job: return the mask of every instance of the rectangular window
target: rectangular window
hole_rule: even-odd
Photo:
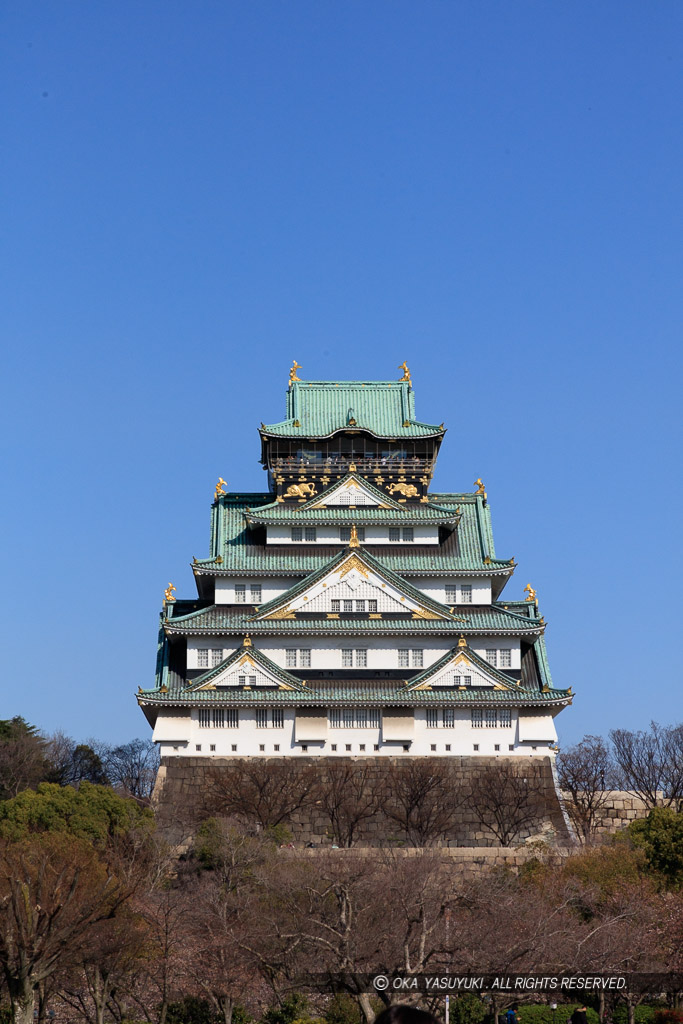
[[[246,676],[242,675],[238,675],[238,685],[241,686],[245,686],[246,684]]]
[[[256,604],[260,604],[262,600],[262,588],[260,584],[251,584],[250,591],[250,598],[252,603]]]
[[[472,679],[471,675],[467,675],[463,677],[465,687],[466,686],[471,686],[472,684]]]
[[[208,667],[209,661],[209,654],[208,649],[199,649],[197,652],[197,663],[200,668]]]
[[[271,711],[271,722],[273,728],[284,728],[284,714],[283,709],[279,708],[273,708]]]
[[[398,649],[398,667],[409,667],[409,649]]]
[[[497,649],[486,649],[485,656],[486,654],[486,661],[493,666],[497,666]]]
[[[195,748],[197,752],[201,752],[201,744],[196,744]]]
[[[231,747],[231,751],[233,752],[237,752],[237,746],[236,744],[232,744]]]
[[[267,728],[268,722],[268,710],[264,708],[256,708],[256,724],[257,728]]]
[[[274,750],[275,752],[279,752],[280,748],[280,746],[279,744],[275,744],[274,746]]]
[[[339,527],[339,536],[341,541],[349,542],[351,538],[351,527]],[[365,527],[357,527],[356,530],[358,541],[365,542]]]
[[[460,589],[461,591],[460,598],[462,603],[472,603],[472,585],[463,584]]]
[[[355,610],[357,613],[361,613],[365,612],[366,608],[366,602],[363,600],[356,600],[356,606]]]
[[[497,718],[497,709],[485,709],[485,723],[487,728],[496,728],[498,723]]]
[[[436,709],[428,708],[426,712],[426,723],[428,728],[438,728],[438,710]]]
[[[368,709],[368,728],[380,728],[380,713],[379,709]]]
[[[299,527],[291,527],[291,540],[294,542],[301,542],[303,539],[303,528]]]
[[[454,675],[453,680],[454,686],[459,687],[462,685],[462,677],[459,675]]]
[[[200,728],[206,728],[210,726],[211,718],[210,719],[211,713],[210,709],[199,709],[199,716],[198,714]]]
[[[340,600],[333,599],[331,602],[331,608],[332,612],[340,612],[341,608],[341,604]]]
[[[348,613],[353,612],[353,600],[343,600],[343,611]]]
[[[511,649],[500,649],[500,668],[511,668]]]
[[[245,603],[246,599],[246,584],[235,584],[235,603]]]
[[[411,654],[412,667],[423,668],[423,649],[412,649]]]
[[[342,649],[342,667],[353,667],[353,649]]]
[[[430,748],[432,752],[435,752],[437,748],[437,745],[432,743]]]
[[[355,663],[357,667],[367,667],[367,649],[357,649],[355,652]]]
[[[215,744],[211,744],[210,747],[210,751],[215,752],[216,748],[216,746]]]
[[[364,752],[366,748],[365,744],[359,744],[359,751]]]
[[[368,718],[366,709],[356,709],[356,728],[368,728]]]
[[[215,667],[221,663],[223,657],[223,653],[222,649],[211,649],[211,663],[212,667]]]
[[[443,728],[454,728],[455,724],[455,708],[444,708],[442,717],[443,723]]]
[[[353,728],[355,718],[354,713],[354,709],[350,708],[351,709],[343,709],[343,728]]]
[[[239,724],[239,714],[238,709],[227,709],[225,713],[226,726],[230,728],[237,728]]]
[[[300,649],[299,654],[299,665],[304,668],[311,667],[311,649]]]
[[[372,599],[368,601],[368,613],[377,613],[377,600],[372,600]]]
[[[304,532],[304,537],[306,542],[316,542],[316,527],[305,527]]]
[[[297,649],[289,649],[289,648],[285,650],[286,660],[286,667],[288,668],[297,667]]]
[[[389,542],[396,542],[400,541],[400,528],[396,528],[390,527],[389,530]]]
[[[404,542],[413,542],[414,538],[414,527],[404,527],[402,531],[402,538]]]
[[[483,713],[482,709],[475,709],[477,708],[471,710],[471,724],[473,728],[481,728],[483,725]]]
[[[499,713],[500,715],[500,727],[510,727],[512,723],[511,710],[509,709],[501,709]]]
[[[214,728],[225,728],[225,709],[213,709],[212,714],[212,724]]]
[[[334,709],[330,709],[328,713],[329,717],[329,723],[331,728],[341,728],[341,709],[335,708]]]
[[[455,604],[457,601],[457,585],[446,585],[445,592],[446,596],[445,599],[447,604]]]

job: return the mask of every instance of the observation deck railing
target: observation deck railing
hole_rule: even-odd
[[[270,459],[270,467],[272,472],[290,475],[294,473],[327,472],[341,474],[349,472],[350,466],[354,465],[360,474],[431,473],[433,469],[433,460],[425,458],[403,457],[397,456],[373,457],[322,456],[318,458],[313,454],[299,459],[294,457],[274,458]]]

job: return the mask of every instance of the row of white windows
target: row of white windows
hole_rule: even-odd
[[[247,603],[247,594],[251,604],[260,604],[262,600],[262,584],[235,584],[234,591],[234,597],[235,603]],[[446,604],[472,603],[472,585],[467,584],[445,586],[445,600]],[[342,540],[350,540],[350,528],[342,528],[340,530],[340,536]],[[298,539],[304,539],[310,541],[315,541],[315,528],[306,528],[306,532],[312,532],[313,536]],[[361,527],[358,531],[358,537],[362,542],[365,538],[365,529]],[[403,540],[410,540],[413,538],[404,536]],[[405,527],[403,533],[408,532]],[[393,539],[398,541],[398,537]],[[333,611],[338,610],[333,607]]]
[[[347,708],[329,709],[328,718],[330,728],[345,729],[364,728],[379,729],[381,719],[379,709]],[[511,709],[471,709],[471,727],[476,728],[509,728],[512,724]],[[237,728],[239,724],[239,709],[199,709],[199,727],[204,728]],[[428,728],[454,728],[456,723],[455,708],[435,709],[429,708],[426,712],[426,723]],[[279,708],[256,708],[256,728],[284,728],[284,710]]]
[[[290,648],[285,650],[285,664],[287,668],[311,668],[312,649],[307,648]],[[424,649],[398,649],[398,667],[403,668],[409,667],[420,668],[424,667]],[[367,649],[363,648],[357,649],[341,648],[342,667],[367,667]],[[223,649],[198,648],[197,653],[197,664],[199,668],[216,667],[223,659]],[[510,669],[512,660],[512,649],[486,649],[486,661],[493,666]],[[375,601],[343,601],[332,603],[345,606],[336,610],[349,611],[364,611],[359,605],[376,605]],[[462,677],[455,675],[454,680],[455,685],[471,685],[471,676]],[[241,685],[245,685],[243,677],[239,677]],[[345,607],[353,603],[355,608]],[[254,680],[255,685],[255,677],[248,677]]]
[[[366,744],[363,743],[358,745],[358,750],[361,754],[366,751]],[[352,744],[344,744],[345,752],[352,752]],[[338,744],[334,743],[330,745],[331,752],[336,752],[338,748]],[[273,752],[278,753],[280,750],[280,744],[273,744]],[[263,754],[266,750],[265,744],[259,744],[259,752]],[[305,744],[300,747],[301,753],[306,753],[309,745]],[[451,744],[444,744],[444,751],[447,753],[451,751]],[[196,752],[202,752],[202,744],[196,744],[195,747]],[[431,744],[430,747],[431,752],[437,752],[437,744]],[[216,744],[210,744],[209,748],[211,753],[216,751]],[[234,744],[230,746],[233,753],[237,752],[237,745]],[[375,752],[380,750],[380,744],[374,744],[373,748]],[[479,752],[479,744],[474,744],[473,748],[474,752]],[[494,744],[494,751],[500,751],[500,744]],[[515,748],[514,744],[509,744],[508,750],[513,752]],[[409,752],[409,745],[403,745],[403,752]],[[531,751],[535,751],[538,747],[534,746]],[[179,749],[176,745],[173,750]]]
[[[333,599],[331,602],[331,612],[362,612],[377,613],[378,601],[371,599],[367,600],[361,599],[348,600],[350,599],[339,600]]]
[[[388,539],[390,543],[403,542],[414,542],[414,527],[390,527],[388,531]],[[290,532],[291,540],[295,542],[317,542],[317,527],[292,527]],[[339,540],[348,542],[351,538],[351,527],[339,527]],[[366,527],[356,527],[357,537],[363,543],[366,538]],[[380,537],[375,539],[379,541]]]
[[[261,584],[256,584],[252,583],[249,587],[249,591],[250,603],[255,604],[260,604],[262,600],[262,588]],[[235,603],[246,603],[247,589],[247,584],[235,584]]]

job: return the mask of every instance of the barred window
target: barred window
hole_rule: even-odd
[[[500,668],[511,668],[511,649],[500,649]]]
[[[271,722],[273,728],[284,728],[284,714],[283,709],[279,708],[273,708],[271,711]]]
[[[471,675],[465,675],[463,678],[465,687],[466,686],[471,686],[472,684],[472,679]]]
[[[344,728],[354,728],[355,718],[354,708],[348,709],[343,709],[343,724]]]
[[[377,607],[377,600],[370,599],[368,602],[368,613],[377,613],[378,608]]]
[[[197,663],[200,668],[204,667],[208,667],[209,663],[209,654],[208,649],[203,648],[198,650],[197,655]]]
[[[454,728],[455,724],[455,708],[444,708],[442,716],[443,726],[445,728]]]
[[[353,612],[353,600],[343,600],[343,612]]]
[[[454,675],[453,680],[455,687],[459,687],[464,684],[462,684],[462,677],[459,675]]]
[[[398,649],[398,667],[409,667],[409,649]]]
[[[402,538],[404,542],[412,542],[414,539],[414,527],[404,527],[402,531],[403,538]]]
[[[305,649],[301,648],[299,652],[299,661],[300,667],[311,667],[311,649]]]
[[[357,667],[367,667],[367,649],[357,649],[355,653],[355,663]]]
[[[200,728],[206,728],[210,726],[211,722],[211,713],[210,709],[201,708],[198,715]]]
[[[212,714],[212,724],[214,728],[225,728],[225,713],[224,709],[213,709]]]
[[[268,709],[264,708],[256,708],[256,724],[257,728],[267,728],[268,722]]]
[[[499,713],[500,717],[500,727],[510,727],[512,723],[511,709],[501,709]]]
[[[389,542],[396,542],[400,541],[400,528],[390,527],[389,530]]]
[[[367,717],[367,713],[366,709],[356,709],[356,728],[367,728],[368,724]]]
[[[291,540],[294,542],[299,542],[303,540],[303,529],[300,527],[291,527]]]
[[[340,540],[348,542],[351,538],[351,527],[340,527],[339,532]],[[357,527],[356,530],[358,541],[365,542],[366,527]]]
[[[222,649],[211,649],[211,663],[212,667],[216,667],[222,661],[223,653]]]
[[[428,728],[436,728],[438,725],[438,710],[434,708],[428,708],[426,712],[426,723]]]
[[[245,603],[246,597],[246,584],[235,584],[235,603]]]
[[[468,584],[463,584],[460,589],[461,591],[461,603],[472,603],[472,586]]]
[[[457,601],[457,585],[446,585],[445,592],[445,599],[447,604],[455,604]]]
[[[380,724],[380,713],[379,709],[368,709],[368,728],[379,728]]]
[[[475,708],[471,710],[471,724],[473,728],[481,728],[483,725],[483,710]]]
[[[297,666],[297,649],[289,648],[285,650],[286,662],[286,667],[288,668]]]
[[[251,602],[255,604],[260,604],[262,600],[262,586],[259,584],[251,584],[250,590],[250,594]]]
[[[341,608],[341,604],[340,600],[333,599],[331,602],[331,608],[332,612],[340,612]]]
[[[337,708],[333,708],[335,709],[330,709],[328,714],[330,727],[333,728],[341,728],[341,709]]]
[[[380,725],[380,713],[378,709],[353,708],[330,708],[328,712],[328,719],[330,727],[335,729],[342,728],[348,729],[353,728],[365,729],[370,728],[378,729]]]
[[[367,649],[344,649],[342,651],[342,667],[367,667]]]
[[[497,719],[497,709],[485,709],[485,723],[487,728],[492,728],[497,727],[498,722]]]
[[[343,648],[341,654],[342,652],[342,667],[353,667],[353,650],[349,649]]]
[[[239,724],[239,714],[238,709],[226,709],[225,714],[226,726],[230,728],[237,728]]]
[[[356,612],[365,612],[366,608],[365,609],[366,602],[363,600],[357,600],[356,603]]]
[[[497,666],[497,649],[486,649],[485,656],[486,654],[486,661],[493,666]]]
[[[238,684],[243,687],[248,685],[252,687],[256,685],[256,676],[254,675],[248,677],[245,675],[238,675]]]
[[[316,542],[316,527],[305,527],[304,532],[304,537],[306,542]]]
[[[411,654],[412,666],[414,667],[423,668],[423,649],[412,649]]]

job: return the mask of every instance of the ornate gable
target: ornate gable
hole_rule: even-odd
[[[409,686],[410,690],[445,688],[473,688],[516,691],[518,688],[515,682],[484,661],[468,647],[465,640],[461,638],[459,645],[424,672],[410,681]]]
[[[270,687],[280,689],[302,689],[298,679],[278,666],[265,655],[253,647],[249,638],[245,637],[243,645],[231,654],[219,665],[195,679],[190,688],[191,692],[214,690],[229,687],[254,688]]]

